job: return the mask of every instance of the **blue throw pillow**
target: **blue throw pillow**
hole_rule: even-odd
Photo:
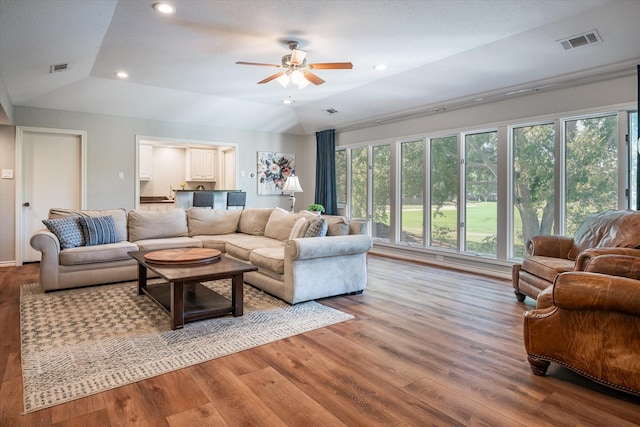
[[[113,217],[109,215],[109,216],[92,217],[86,216],[80,217],[80,221],[83,231],[86,243],[87,246],[91,246],[118,242],[118,238]]]
[[[327,221],[323,217],[319,217],[310,221],[309,226],[304,236],[305,237],[322,237],[326,236],[328,227]]]
[[[85,241],[83,232],[79,220],[80,217],[76,216],[69,216],[71,217],[56,218],[52,219],[42,220],[43,224],[58,238],[61,248],[64,249],[75,247],[83,246]]]

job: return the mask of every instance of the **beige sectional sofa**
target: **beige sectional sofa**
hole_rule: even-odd
[[[215,210],[207,208],[192,208],[187,211],[177,208],[166,212],[116,209],[88,210],[52,209],[49,213],[49,228],[52,222],[62,222],[67,228],[82,217],[101,221],[106,218],[111,237],[97,244],[87,245],[89,239],[70,243],[64,234],[55,228],[39,230],[31,238],[31,246],[41,252],[40,283],[45,291],[132,280],[137,279],[137,264],[127,253],[140,249],[161,249],[185,247],[201,247],[218,249],[230,256],[255,265],[260,270],[244,274],[246,282],[292,304],[331,296],[362,292],[366,286],[366,253],[372,248],[372,239],[367,235],[365,224],[360,222],[350,222],[343,217],[326,215],[320,217],[311,212],[290,213],[278,208],[250,208],[242,210]],[[326,236],[306,237],[324,233],[326,229]]]

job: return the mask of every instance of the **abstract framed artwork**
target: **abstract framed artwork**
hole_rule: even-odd
[[[258,184],[258,195],[283,195],[282,189],[288,176],[295,173],[295,154],[290,153],[268,152],[258,152],[257,166]]]

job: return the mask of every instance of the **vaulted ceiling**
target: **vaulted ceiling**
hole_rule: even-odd
[[[203,0],[169,0],[177,12],[164,16],[152,9],[153,0],[0,0],[0,78],[14,106],[27,106],[295,134],[309,134],[322,129],[361,126],[392,117],[454,105],[539,90],[578,79],[598,78],[613,73],[633,73],[640,58],[640,1],[630,0]],[[275,80],[265,84],[256,83],[279,70],[271,67],[236,65],[236,61],[279,64],[282,56],[289,53],[286,41],[297,40],[311,62],[353,62],[352,70],[313,70],[327,83],[302,89],[283,88]],[[565,50],[558,41],[595,30],[602,42]],[[65,71],[50,73],[50,65],[68,64]],[[113,73],[124,69],[130,77],[120,81]],[[387,71],[377,71],[372,66],[382,63],[388,65]],[[296,102],[285,106],[281,100],[291,97]]]

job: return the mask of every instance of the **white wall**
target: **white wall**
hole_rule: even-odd
[[[622,104],[635,104],[637,93],[637,76],[631,76],[551,91],[545,91],[452,111],[446,111],[425,116],[407,119],[356,130],[338,132],[336,144],[341,146],[365,142],[369,142],[427,134],[431,137],[440,132],[445,133],[450,130],[458,130],[465,128],[472,130],[476,127],[487,127],[510,121],[555,115]]]
[[[0,77],[0,125],[8,125],[12,123],[13,117],[13,105],[7,92],[3,82]]]
[[[256,168],[258,151],[276,151],[296,153],[296,173],[305,192],[296,194],[298,209],[312,203],[314,198],[316,148],[314,135],[300,136],[248,131],[91,114],[14,106],[14,125],[83,130],[88,132],[88,207],[95,209],[115,207],[134,208],[135,135],[182,139],[203,140],[238,144],[238,179],[236,187],[248,192],[248,206],[264,207],[277,206],[288,209],[288,198],[284,196],[257,196]],[[532,94],[489,104],[398,121],[356,130],[337,132],[337,146],[353,144],[443,132],[448,130],[500,124],[506,121],[595,109],[605,106],[636,103],[637,81],[635,75],[569,88]],[[14,193],[13,181],[0,183],[0,196],[3,206],[0,210],[0,264],[14,259],[13,237],[14,209],[5,208],[7,200],[13,207]],[[15,129],[11,126],[0,126],[0,167],[15,169]],[[119,180],[117,174],[124,171],[125,180]]]
[[[15,228],[14,221],[15,199],[15,143],[15,128],[11,126],[0,125],[0,169],[7,169],[14,170],[14,179],[0,179],[0,267],[4,261],[14,261],[14,248]]]
[[[35,127],[80,130],[87,131],[87,208],[100,209],[119,207],[129,210],[135,207],[135,141],[136,135],[237,144],[237,177],[236,187],[247,192],[247,207],[269,207],[278,206],[288,210],[289,204],[288,196],[257,196],[257,151],[273,151],[294,153],[298,164],[297,171],[306,193],[296,194],[297,206],[312,204],[313,194],[312,182],[315,168],[315,144],[311,145],[307,137],[301,136],[202,126],[83,113],[16,106],[14,110],[14,125]],[[0,196],[3,208],[0,212],[0,223],[2,227],[0,238],[0,263],[15,261],[13,230],[15,226],[15,206],[13,188],[3,184],[0,188]],[[0,125],[0,151],[2,168],[15,168],[15,127]],[[119,179],[119,172],[124,172],[124,179]],[[10,206],[6,209],[6,200]]]

